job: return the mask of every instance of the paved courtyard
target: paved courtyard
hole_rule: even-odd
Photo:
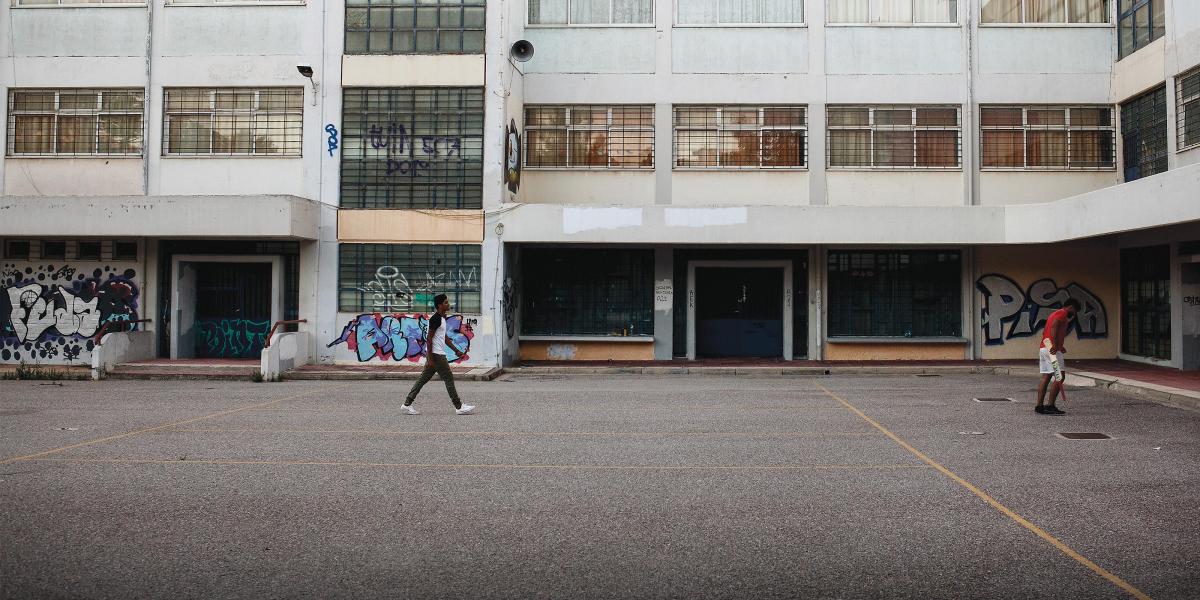
[[[1094,389],[1070,390],[1063,418],[1032,413],[1032,379],[1004,376],[663,377],[625,375],[509,377],[489,383],[461,382],[458,388],[480,413],[456,418],[437,380],[417,402],[422,416],[401,416],[395,404],[408,382],[0,382],[0,597],[330,598],[335,597],[452,598],[1195,598],[1200,581],[1200,415]],[[1114,439],[1070,441],[1059,432],[1103,432]],[[973,397],[1013,397],[1017,402],[975,402]]]

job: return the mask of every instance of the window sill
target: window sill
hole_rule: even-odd
[[[1115,26],[1110,23],[979,23],[980,29],[989,28],[1033,28],[1037,29],[1048,28],[1078,28],[1083,29],[1112,28]]]
[[[557,336],[535,335],[522,335],[517,337],[519,341],[540,341],[563,342],[611,342],[634,343],[651,343],[655,340],[653,336],[612,336],[590,335],[567,335]]]
[[[688,167],[674,166],[672,170],[678,172],[703,173],[740,172],[762,172],[766,173],[777,172],[789,173],[806,172],[810,169],[804,166],[788,167]]]
[[[966,345],[970,342],[966,338],[949,336],[943,337],[914,337],[864,336],[860,337],[850,336],[840,336],[836,337],[827,337],[826,342],[830,344],[950,344]]]
[[[35,159],[100,159],[104,160],[121,159],[140,160],[144,159],[144,155],[118,154],[15,154],[11,153],[4,156],[8,160]]]
[[[159,157],[165,159],[300,159],[304,157],[300,155],[285,155],[287,156],[272,155],[234,154],[235,155],[223,154],[164,154]]]
[[[954,23],[826,23],[826,27],[867,27],[890,28],[958,28],[962,25],[954,21]]]
[[[979,171],[983,173],[996,172],[1005,172],[1050,173],[1086,173],[1109,172],[1116,172],[1117,168],[1113,166],[1111,167],[1068,168],[1056,167],[981,167]]]
[[[640,29],[655,29],[655,24],[650,23],[646,24],[526,24],[526,29],[608,29],[617,28]]]
[[[529,171],[544,171],[548,172],[559,171],[592,172],[617,172],[640,173],[653,173],[653,167],[622,168],[608,167],[538,167],[524,166],[523,169]]]
[[[146,8],[146,2],[139,3],[103,3],[99,4],[79,3],[74,3],[51,5],[10,5],[10,8],[15,10],[32,9],[64,9],[87,8]]]
[[[673,24],[673,28],[680,29],[736,29],[740,28],[759,29],[767,28],[790,29],[806,28],[809,26],[804,23],[788,24],[784,23],[740,23],[736,24],[732,23],[712,24],[677,24]]]
[[[937,173],[962,172],[962,167],[867,167],[841,167],[827,166],[826,170],[832,172],[933,172]]]
[[[262,1],[244,0],[245,1],[222,2],[166,2],[165,8],[178,7],[203,7],[210,8],[229,7],[233,6],[237,7],[256,6],[305,6],[306,2],[302,0],[297,1],[279,0]]]

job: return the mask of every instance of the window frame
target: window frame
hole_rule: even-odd
[[[817,0],[825,3],[825,27],[880,27],[884,28],[897,27],[922,27],[945,28],[957,28],[962,26],[963,11],[959,7],[965,2],[970,2],[975,0],[956,0],[955,9],[955,17],[953,21],[937,22],[897,21],[886,21],[874,22],[870,20],[870,6],[868,6],[868,20],[864,22],[836,22],[830,21],[830,15],[829,4],[834,0]],[[910,0],[914,3],[918,0]]]
[[[679,16],[679,4],[681,0],[673,0],[672,4],[673,8],[673,27],[678,28],[801,28],[808,27],[807,20],[807,8],[806,3],[802,2],[801,9],[801,21],[788,23],[680,23]],[[726,0],[717,0],[718,4],[718,14],[720,10],[720,2]]]
[[[1118,105],[1121,143],[1122,181],[1126,183],[1165,172],[1169,169],[1169,114],[1167,109],[1166,87],[1164,83],[1130,98]],[[1160,152],[1157,147],[1149,148],[1147,141],[1155,141],[1159,133],[1156,129],[1160,120],[1162,127],[1162,147]],[[1163,110],[1161,114],[1154,111],[1156,94],[1163,94]],[[1150,173],[1144,172],[1146,166],[1162,168]],[[1131,165],[1129,159],[1131,155],[1139,159],[1136,165]],[[1129,179],[1131,169],[1137,169],[1137,177]],[[1127,112],[1137,110],[1126,121]],[[1152,149],[1156,152],[1139,153],[1144,149]],[[1149,118],[1142,120],[1145,113],[1149,113]],[[1142,104],[1150,104],[1149,110]]]
[[[370,243],[338,242],[337,247],[337,312],[356,314],[410,314],[428,314],[434,307],[417,306],[415,295],[408,303],[408,308],[392,309],[390,299],[385,306],[369,303],[372,296],[389,295],[388,289],[379,284],[379,292],[367,290],[371,283],[378,283],[381,270],[389,267],[396,271],[393,280],[403,277],[407,285],[406,271],[401,270],[396,259],[406,253],[412,259],[414,251],[424,253],[420,258],[433,262],[446,261],[445,269],[456,269],[462,274],[464,266],[471,268],[474,274],[474,290],[460,285],[440,288],[430,293],[430,301],[435,293],[446,293],[452,302],[452,311],[466,315],[482,314],[484,310],[482,275],[482,244],[458,243]],[[478,306],[464,306],[462,300],[463,294],[476,294]],[[372,258],[389,264],[376,264],[372,273],[366,275],[362,272]],[[355,294],[359,302],[354,305],[343,304],[344,294]],[[358,279],[348,283],[343,276],[350,270],[357,269]],[[427,269],[430,264],[406,265],[411,271]],[[475,258],[480,259],[478,264],[466,262]]]
[[[640,172],[652,172],[658,159],[655,136],[655,104],[525,104],[524,108],[525,112],[523,116],[525,133],[522,140],[522,168],[533,170]],[[649,131],[650,137],[651,164],[647,166],[613,166],[612,153],[606,152],[607,166],[571,165],[571,132],[586,131],[603,131],[607,134],[606,143],[611,144],[613,125],[613,108],[648,108],[652,123],[648,126],[621,126],[615,131]],[[563,131],[565,135],[565,164],[550,166],[543,165],[530,165],[529,161],[532,155],[529,151],[531,140],[530,131]],[[564,125],[529,125],[528,113],[529,109],[564,109]],[[594,110],[606,109],[606,125],[572,125],[570,113],[572,109]]]
[[[4,157],[13,159],[34,158],[74,159],[105,158],[118,158],[141,159],[146,157],[147,124],[146,120],[147,97],[145,88],[31,88],[9,87],[7,98],[7,139]],[[137,116],[140,121],[140,142],[138,151],[128,153],[100,152],[101,136],[101,117],[106,115],[113,116]],[[50,133],[50,141],[54,150],[50,152],[16,152],[16,116],[51,116],[53,120]],[[93,148],[97,151],[88,153],[58,152],[58,125],[61,117],[81,117],[94,116],[93,135]],[[15,98],[17,93],[54,93],[53,106],[50,110],[14,110]],[[104,96],[106,92],[123,95],[135,93],[140,95],[141,106],[138,110],[103,109]],[[62,94],[78,95],[94,94],[96,102],[95,109],[61,109]]]
[[[1038,105],[1016,104],[980,104],[979,109],[979,167],[981,172],[1015,172],[1038,171],[1065,172],[1097,172],[1114,171],[1118,169],[1117,153],[1119,132],[1116,123],[1118,111],[1116,105]],[[1112,131],[1112,164],[1108,166],[1089,166],[1075,167],[1071,166],[1071,148],[1072,132],[1085,131]],[[1023,166],[987,166],[984,162],[984,131],[1015,131],[1019,128],[1022,134],[1022,158]],[[1029,164],[1028,140],[1030,131],[1067,131],[1066,164],[1061,166],[1051,165],[1041,166]],[[989,108],[1006,109],[1020,109],[1022,113],[1022,124],[1018,126],[1014,125],[983,125],[982,111]],[[1088,125],[1074,125],[1070,124],[1072,109],[1098,109],[1104,108],[1109,110],[1110,124],[1106,126]],[[1030,125],[1028,113],[1031,110],[1065,110],[1065,125]]]
[[[305,88],[297,86],[228,87],[181,87],[163,87],[161,158],[173,159],[218,158],[287,159],[304,158],[304,132]],[[215,118],[220,115],[247,116],[252,124],[256,122],[258,115],[288,115],[299,116],[299,124],[296,129],[299,134],[297,154],[281,153],[261,154],[255,152],[253,144],[254,136],[250,136],[252,144],[250,150],[243,152],[214,152],[216,127],[212,126]],[[185,152],[171,151],[170,123],[172,117],[209,115],[209,152]],[[208,94],[208,112],[202,112],[198,109],[174,112],[169,108],[170,100],[169,94],[173,92],[199,91]],[[299,91],[300,101],[297,109],[261,109],[262,91]],[[215,105],[218,93],[248,92],[254,92],[253,108],[247,109],[220,109]]]
[[[461,56],[485,54],[486,48],[486,0],[478,0],[473,4],[442,2],[445,0],[434,0],[434,3],[420,6],[402,4],[393,0],[385,3],[381,0],[378,4],[373,4],[373,0],[361,0],[362,3],[344,3],[343,43],[344,54],[351,56],[409,55],[440,55]],[[477,8],[483,10],[483,24],[477,28],[467,28],[462,20],[458,27],[441,27],[441,10],[447,8]],[[394,27],[394,9],[410,8],[414,10],[421,8],[433,9],[437,16],[437,24],[432,28],[423,28],[418,26],[414,11],[412,26],[404,28]],[[431,51],[416,49],[399,51],[394,44],[396,33],[412,32],[413,36],[413,46],[417,45],[416,35],[421,32],[432,32],[438,49]],[[466,34],[470,32],[478,32],[483,45],[478,51],[456,50],[446,50],[441,48],[441,32],[457,32],[460,49],[464,44]],[[371,28],[372,13],[376,9],[388,10],[391,28]],[[349,14],[350,10],[362,10],[367,12],[367,25],[362,28],[351,28]],[[366,35],[366,51],[350,51],[349,37],[352,33]],[[371,35],[385,32],[388,36],[388,45],[384,51],[371,49]]]
[[[1006,22],[985,22],[982,18],[982,0],[979,1],[980,13],[978,25],[982,28],[1078,28],[1116,28],[1117,24],[1114,13],[1118,0],[1107,0],[1105,9],[1106,21],[1102,23],[1076,23],[1068,21],[1060,22],[1029,22],[1025,20],[1025,9],[1027,0],[1021,0],[1021,21],[1012,23]],[[1064,12],[1065,18],[1069,18],[1069,0],[1061,0],[1064,4]]]
[[[609,23],[570,23],[571,5],[572,0],[566,0],[567,4],[566,11],[567,23],[531,23],[531,17],[530,2],[535,0],[524,0],[525,14],[525,28],[655,28],[657,23],[656,4],[655,0],[649,0],[651,11],[649,23],[612,23],[613,7],[614,0],[609,0]]]
[[[9,4],[9,8],[14,9],[51,9],[74,8],[146,8],[146,0],[138,0],[131,2],[124,2],[106,1],[102,0],[98,3],[92,3],[73,1],[67,1],[59,0],[53,4],[21,4],[19,0],[10,0]]]
[[[672,171],[807,171],[809,168],[808,105],[694,105],[683,104],[672,106]],[[680,131],[713,132],[718,139],[718,147],[721,133],[725,131],[757,131],[759,142],[758,165],[732,165],[728,166],[720,164],[721,151],[717,152],[718,165],[683,166],[679,165]],[[798,131],[802,132],[801,165],[769,166],[763,164],[763,133],[769,131]],[[715,109],[717,118],[715,129],[691,125],[682,126],[678,124],[678,109]],[[772,108],[801,110],[804,124],[799,126],[765,125],[765,111]],[[758,125],[722,125],[722,114],[725,109],[745,111],[753,109],[758,111]]]
[[[851,342],[860,338],[887,338],[921,340],[942,340],[963,338],[971,322],[963,310],[963,283],[966,279],[964,250],[959,247],[909,248],[841,247],[828,249],[825,257],[826,279],[825,284],[829,305],[838,307],[836,311],[831,310],[826,316],[826,340]],[[948,322],[953,331],[918,335],[910,330],[908,334],[842,333],[841,328],[848,324],[853,328],[853,315],[858,307],[851,297],[864,291],[871,292],[882,284],[895,290],[900,272],[911,276],[908,285],[913,294],[908,300],[909,313],[903,316],[894,308],[891,316],[907,317],[910,326],[917,320],[913,317],[922,312],[934,312],[941,315],[952,315]],[[884,282],[840,290],[834,288],[856,277],[850,273],[855,270],[855,257],[862,257],[872,255],[872,263],[878,267],[881,255],[890,264],[905,264],[905,268],[871,273],[870,279]],[[953,309],[939,311],[917,310],[920,304],[917,300],[920,285],[933,283],[945,288],[940,296],[949,296],[946,306]],[[953,255],[953,281],[937,281],[931,268],[928,258]],[[866,307],[874,315],[880,314],[883,308],[879,303],[873,303]],[[834,267],[833,260],[843,260],[848,264],[845,270]],[[921,256],[925,261],[914,264],[913,255]],[[845,322],[837,322],[835,318],[847,317]]]
[[[259,1],[253,0],[215,0],[207,1],[199,0],[164,0],[164,7],[214,7],[237,6],[306,6],[307,0],[263,0]]]
[[[1130,4],[1129,8],[1123,12],[1119,9],[1121,0],[1116,0],[1117,7],[1115,17],[1117,51],[1117,62],[1150,45],[1158,39],[1165,37],[1165,4],[1163,10],[1163,23],[1156,24],[1154,20],[1155,8],[1155,2],[1165,2],[1165,0],[1128,0]],[[1147,8],[1146,12],[1150,18],[1147,25],[1149,31],[1148,38],[1144,44],[1137,46],[1136,26],[1132,24],[1139,9]],[[1130,21],[1129,29],[1133,32],[1133,47],[1127,50],[1122,43],[1123,21]],[[1153,36],[1157,28],[1163,32],[1157,37]]]
[[[1186,120],[1189,111],[1196,111],[1198,120],[1200,120],[1200,65],[1190,70],[1175,76],[1176,100],[1176,135],[1177,145],[1176,152],[1183,152],[1200,147],[1200,131],[1196,132],[1195,141],[1185,144]],[[1196,89],[1194,93],[1185,97],[1184,92],[1184,86],[1185,80],[1191,80],[1194,77],[1196,81]]]
[[[863,104],[826,104],[825,109],[825,135],[826,171],[925,171],[944,172],[962,171],[964,167],[963,154],[963,129],[962,106],[957,104],[870,105]],[[957,165],[952,166],[917,166],[917,148],[916,131],[958,131],[956,150]],[[832,140],[832,132],[842,130],[865,130],[870,132],[870,149],[871,165],[833,165]],[[875,165],[875,132],[880,131],[904,131],[909,130],[913,132],[913,165]],[[951,109],[956,110],[956,123],[955,127],[943,126],[916,125],[916,110],[921,109]],[[829,113],[831,108],[859,108],[868,110],[868,125],[830,125]],[[908,126],[885,126],[876,124],[876,112],[880,110],[901,110],[910,109],[913,124]],[[897,127],[890,130],[886,127]]]

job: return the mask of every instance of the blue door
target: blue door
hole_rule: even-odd
[[[783,358],[783,268],[748,268],[698,267],[695,272],[696,304],[696,357],[720,358],[725,357],[746,357]]]

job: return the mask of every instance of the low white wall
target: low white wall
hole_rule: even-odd
[[[91,374],[93,379],[101,379],[104,373],[112,367],[119,364],[133,361],[149,359],[154,356],[155,335],[153,331],[133,331],[131,332],[117,332],[105,334],[91,354]]]
[[[271,345],[263,349],[261,355],[261,371],[264,379],[270,381],[277,380],[282,373],[311,362],[309,334],[305,332],[288,332],[277,334],[271,341]]]

